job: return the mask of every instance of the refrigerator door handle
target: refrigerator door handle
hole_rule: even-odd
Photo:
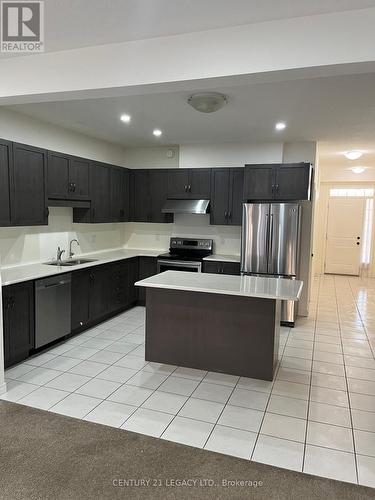
[[[273,263],[272,258],[273,252],[272,254],[273,244],[273,240],[274,220],[274,215],[270,212],[270,217],[268,231],[269,236],[268,239],[268,247],[267,251],[268,257],[268,273],[273,273]]]

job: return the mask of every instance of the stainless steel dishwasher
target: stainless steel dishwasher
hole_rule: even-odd
[[[71,273],[59,275],[35,281],[35,348],[39,348],[70,333],[71,329]]]

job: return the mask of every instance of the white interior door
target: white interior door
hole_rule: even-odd
[[[361,197],[345,198],[333,197],[329,199],[327,231],[326,240],[326,249],[325,272],[333,274],[359,275],[360,269],[361,245],[363,226],[365,199]]]

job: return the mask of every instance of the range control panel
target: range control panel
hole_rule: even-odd
[[[186,238],[172,237],[170,240],[170,249],[178,249],[201,250],[212,252],[213,246],[213,239],[202,239]]]

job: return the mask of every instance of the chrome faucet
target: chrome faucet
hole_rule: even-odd
[[[71,259],[75,254],[72,250],[72,243],[75,242],[76,242],[78,246],[80,246],[79,241],[76,239],[72,239],[69,244],[69,254],[68,258]]]
[[[65,250],[62,250],[59,245],[57,249],[57,259],[56,259],[58,264],[61,264],[62,259],[61,258],[63,253],[65,253]]]

